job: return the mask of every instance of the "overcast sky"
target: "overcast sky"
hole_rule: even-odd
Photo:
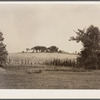
[[[81,43],[77,43],[73,41],[69,41],[69,38],[76,35],[73,30],[77,31],[78,28],[81,29],[89,27],[92,24],[99,27],[100,29],[100,4],[86,4],[88,5],[82,4],[38,4],[12,4],[8,3],[10,4],[0,4],[0,31],[2,31],[3,32],[4,42],[7,46],[6,49],[7,47],[8,52],[19,52],[25,50],[26,48],[30,48],[35,46],[38,45],[46,46],[48,47],[52,45],[56,45],[59,49],[69,52],[81,51],[80,50],[82,47]]]

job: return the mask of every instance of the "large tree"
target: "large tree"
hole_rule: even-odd
[[[36,51],[36,52],[40,51],[40,47],[38,46],[36,46],[30,49],[34,51],[32,52]]]
[[[40,51],[43,52],[47,52],[47,48],[44,46],[40,46]]]
[[[90,26],[88,27],[90,28],[85,29],[85,28],[82,30],[78,29],[77,33],[76,31],[77,36],[75,37],[71,37],[70,40],[75,40],[77,42],[82,42],[83,47],[80,53],[80,55],[77,59],[77,61],[80,67],[84,67],[89,69],[93,69],[91,68],[95,69],[100,68],[100,32],[99,28],[92,25]]]
[[[33,50],[33,53],[35,49],[36,52],[46,52],[47,50],[48,49],[44,46],[36,46],[30,49]]]
[[[3,33],[1,31],[0,34],[0,66],[1,66],[6,62],[8,53],[7,54],[6,45],[3,44],[4,37],[3,39],[2,35],[3,37]]]
[[[49,49],[49,52],[54,53],[54,52],[58,52],[58,47],[54,46],[51,46],[47,49]]]

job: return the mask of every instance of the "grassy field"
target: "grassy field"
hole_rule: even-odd
[[[21,66],[13,67],[10,66],[5,69],[1,70],[0,71],[0,88],[3,89],[100,89],[100,71],[88,71],[81,69],[82,70],[77,69],[73,69],[70,67],[60,67],[55,68],[55,66],[35,66],[27,67]],[[36,72],[37,70],[41,70],[41,72]],[[35,72],[37,73],[34,73]]]
[[[14,65],[11,63],[13,65],[8,65],[3,68],[0,68],[0,89],[100,89],[100,70],[89,70],[74,68],[67,66],[50,66],[38,64],[37,63],[32,65],[27,66],[21,65]],[[38,53],[30,54],[32,53],[22,54],[17,53],[15,54],[11,54],[8,56],[12,58],[12,56],[16,58],[16,57],[21,59],[21,57],[25,59],[28,57],[30,57],[33,62],[33,59],[31,58],[37,58],[38,62],[39,61],[42,59],[47,59],[49,60],[56,57],[62,59],[66,59],[66,57],[70,59],[75,59],[76,57],[76,55],[60,54],[54,53],[56,54],[46,53],[48,54],[42,53]],[[34,61],[35,63],[35,60]]]

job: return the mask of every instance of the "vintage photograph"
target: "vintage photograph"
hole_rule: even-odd
[[[100,89],[100,3],[93,4],[89,3],[85,4],[80,3],[33,3],[35,2],[29,3],[9,3],[0,3],[0,89]]]

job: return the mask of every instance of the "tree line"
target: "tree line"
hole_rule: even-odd
[[[30,50],[30,48],[26,48],[26,52],[30,51],[29,52],[31,51],[32,52],[34,53],[34,52],[38,53],[39,52],[45,52],[54,53],[59,52],[59,48],[55,46],[46,47],[44,46],[36,46],[32,47]]]

